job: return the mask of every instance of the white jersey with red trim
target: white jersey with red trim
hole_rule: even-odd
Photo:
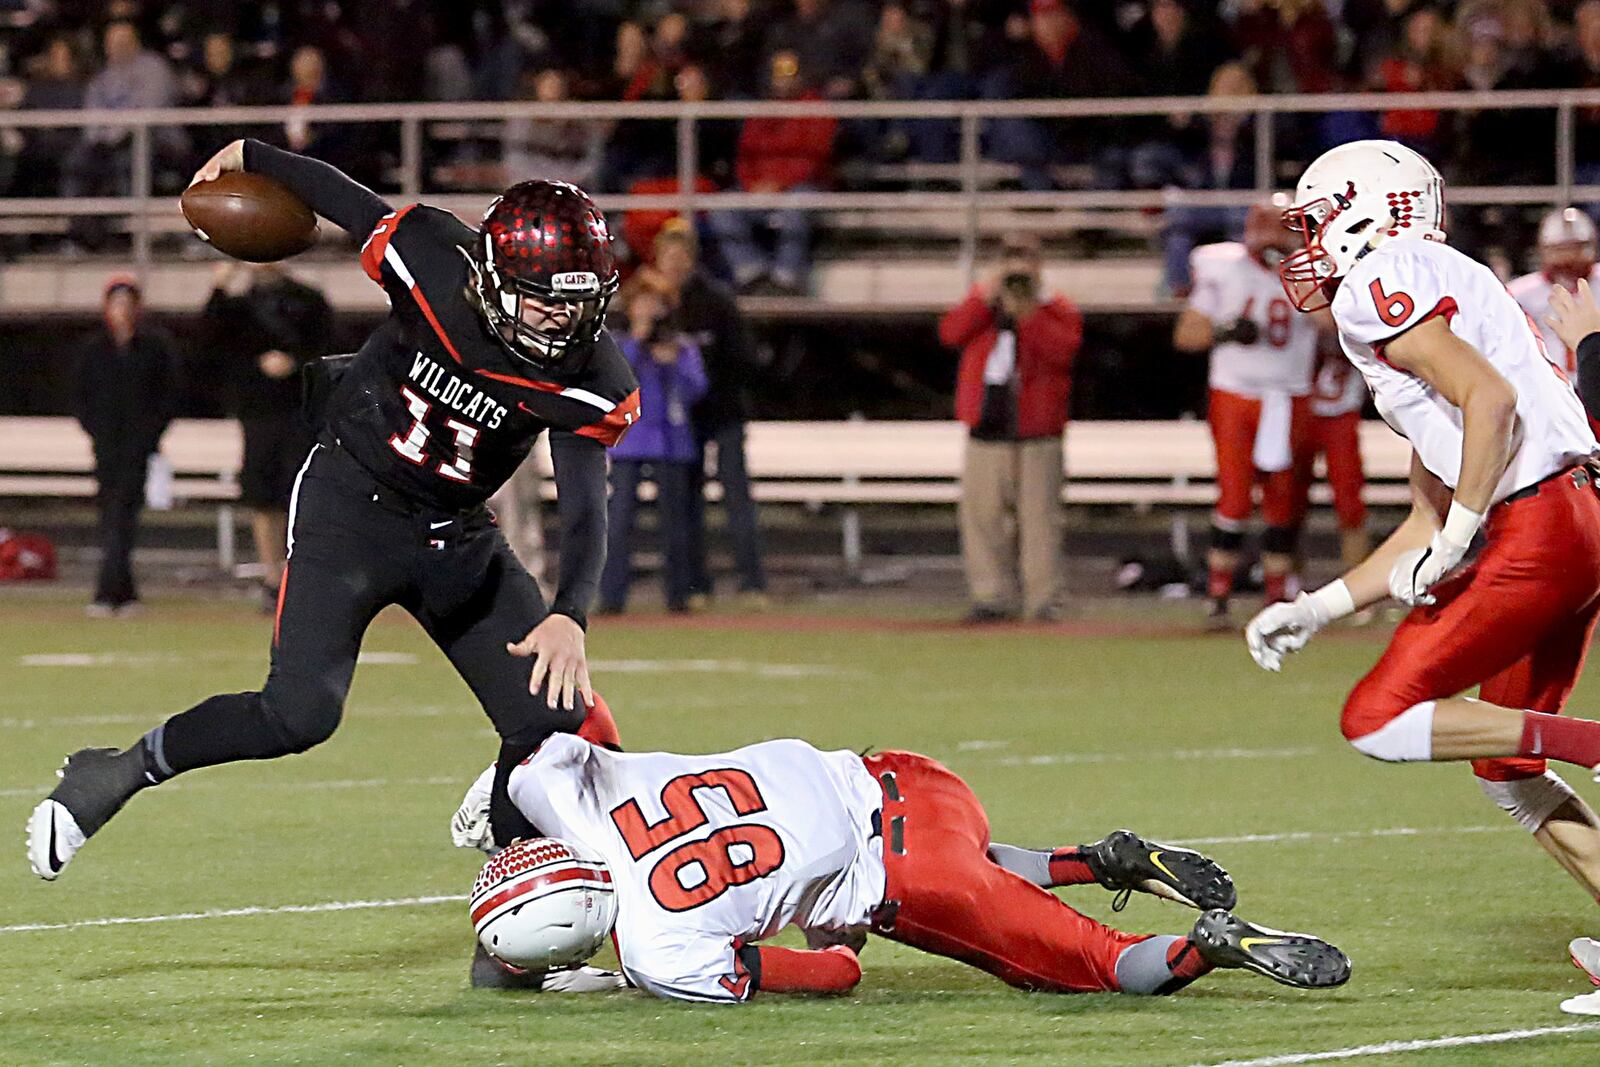
[[[1391,427],[1408,439],[1426,468],[1453,490],[1460,476],[1463,413],[1422,380],[1389,364],[1381,354],[1386,343],[1432,317],[1443,316],[1456,336],[1474,346],[1517,391],[1517,417],[1511,461],[1494,494],[1495,502],[1591,456],[1598,447],[1582,407],[1568,379],[1545,356],[1543,341],[1527,315],[1489,268],[1442,243],[1409,237],[1390,238],[1360,260],[1342,282],[1331,307],[1344,350],[1371,387],[1378,410]]]
[[[1548,321],[1551,294],[1558,283],[1540,270],[1517,278],[1508,283],[1507,289],[1528,314],[1539,329],[1544,340],[1547,353],[1551,360],[1564,371],[1573,382],[1577,383],[1577,366],[1576,353],[1566,347]],[[1590,269],[1587,281],[1593,289],[1600,292],[1600,263]]]
[[[1329,353],[1319,363],[1314,381],[1311,405],[1313,414],[1321,418],[1339,417],[1361,409],[1366,401],[1368,390],[1363,376],[1342,353]]]
[[[1303,397],[1310,392],[1317,331],[1310,317],[1299,315],[1287,301],[1279,277],[1254,258],[1242,242],[1225,242],[1197,247],[1191,255],[1192,290],[1187,307],[1206,316],[1218,329],[1246,317],[1259,327],[1259,339],[1249,345],[1230,342],[1216,345],[1210,354],[1209,381],[1210,387],[1257,399],[1271,392]]]
[[[662,997],[735,1003],[750,996],[752,981],[737,951],[744,944],[770,937],[791,922],[803,928],[834,929],[866,923],[885,895],[880,829],[882,790],[856,753],[823,752],[800,740],[768,741],[724,754],[617,753],[570,735],[556,734],[510,776],[509,796],[542,834],[574,841],[605,859],[619,902],[615,934],[622,970],[633,984]]]

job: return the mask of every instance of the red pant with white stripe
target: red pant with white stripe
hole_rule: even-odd
[[[975,966],[1018,988],[1058,992],[1117,991],[1116,961],[1125,949],[1148,938],[1111,929],[1075,911],[1054,895],[989,860],[989,822],[978,798],[960,778],[935,760],[914,753],[891,751],[864,758],[867,768],[884,786],[883,824],[887,906],[873,928],[880,936]]]
[[[1536,495],[1496,506],[1491,512],[1485,530],[1488,543],[1474,565],[1436,590],[1437,604],[1415,608],[1400,625],[1376,667],[1354,688],[1343,709],[1342,730],[1351,741],[1374,732],[1417,703],[1452,697],[1478,684],[1480,699],[1499,705],[1550,713],[1560,713],[1579,675],[1600,608],[1600,501],[1587,473],[1579,468],[1542,482]],[[1544,761],[1525,759],[1474,760],[1476,775],[1491,782],[1535,778],[1545,771]]]
[[[1332,491],[1335,512],[1340,530],[1359,530],[1365,525],[1366,507],[1363,500],[1364,474],[1359,439],[1361,412],[1357,410],[1334,416],[1314,415],[1309,421],[1308,445],[1302,458],[1304,483],[1308,487],[1312,479],[1310,467],[1319,452],[1325,457],[1327,480]],[[1305,502],[1305,488],[1296,495],[1302,507]]]

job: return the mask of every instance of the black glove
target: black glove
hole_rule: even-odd
[[[1254,320],[1246,317],[1241,317],[1225,327],[1214,332],[1214,344],[1233,343],[1243,345],[1254,345],[1260,338],[1260,327]]]

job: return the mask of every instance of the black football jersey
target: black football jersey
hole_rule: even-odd
[[[361,266],[388,294],[392,312],[362,347],[328,405],[326,431],[378,479],[422,506],[457,512],[481,504],[507,480],[526,457],[540,433],[552,428],[593,438],[607,446],[615,444],[639,415],[639,393],[632,370],[607,331],[595,343],[570,349],[561,369],[540,369],[513,356],[489,330],[472,298],[466,253],[476,233],[451,213],[416,203],[383,216],[362,246]]]

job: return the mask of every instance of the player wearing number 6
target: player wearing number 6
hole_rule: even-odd
[[[1197,852],[1142,840],[1125,829],[1084,846],[1037,850],[993,843],[981,802],[961,779],[932,759],[909,752],[823,752],[800,740],[768,741],[723,754],[622,753],[559,734],[510,775],[511,798],[539,832],[559,840],[518,841],[490,861],[477,881],[470,910],[481,943],[506,963],[533,970],[522,984],[550,988],[545,970],[580,965],[612,929],[625,980],[660,997],[739,1003],[760,992],[845,993],[862,977],[855,953],[871,933],[978,967],[1019,988],[1062,993],[1111,991],[1138,994],[1173,993],[1216,967],[1243,968],[1301,989],[1337,986],[1349,978],[1349,960],[1320,938],[1260,928],[1229,913],[1237,895],[1227,872]],[[1206,911],[1187,936],[1130,934],[1103,925],[1075,911],[1047,888],[1082,884],[1150,892]],[[457,845],[482,848],[491,767],[471,789],[451,825]],[[792,923],[807,936],[808,951],[761,944]],[[555,988],[574,988],[566,975]]]
[[[493,202],[477,230],[439,209],[414,204],[397,210],[331,166],[251,140],[231,143],[200,170],[196,183],[239,169],[273,177],[317,213],[363,240],[360,265],[389,298],[391,313],[367,340],[332,395],[320,439],[299,470],[289,510],[289,562],[280,591],[267,681],[260,691],[215,696],[157,726],[127,750],[85,749],[70,757],[58,788],[32,812],[28,829],[29,862],[40,877],[54,880],[82,845],[138,790],[196,768],[302,752],[328,738],[338,725],[364,632],[379,610],[396,603],[414,615],[482,702],[502,739],[501,765],[510,769],[555,730],[576,729],[592,696],[584,656],[585,617],[597,590],[605,543],[605,448],[617,441],[638,413],[638,392],[630,368],[603,324],[618,277],[605,220],[587,195],[564,182],[531,181],[514,186]],[[515,559],[484,504],[548,430],[563,529],[559,586],[548,609],[534,580]],[[495,830],[508,840],[524,831],[501,786]]]
[[[1303,247],[1281,265],[1284,290],[1302,312],[1330,306],[1343,349],[1371,387],[1380,414],[1412,444],[1412,513],[1387,541],[1340,580],[1260,613],[1247,627],[1248,648],[1258,664],[1274,671],[1328,622],[1391,596],[1413,607],[1375,667],[1349,694],[1342,713],[1342,733],[1364,755],[1387,761],[1470,760],[1484,791],[1530,832],[1591,894],[1600,897],[1600,835],[1595,814],[1544,762],[1549,758],[1593,769],[1600,764],[1600,723],[1558,716],[1578,677],[1600,607],[1600,502],[1591,461],[1598,445],[1572,386],[1547,359],[1539,332],[1491,270],[1444,244],[1442,178],[1423,157],[1395,142],[1365,140],[1331,150],[1307,168],[1284,222],[1303,237]],[[1459,695],[1477,685],[1477,699]]]
[[[1227,242],[1197,247],[1191,258],[1194,288],[1174,330],[1174,345],[1180,352],[1210,352],[1208,416],[1216,453],[1218,497],[1213,514],[1208,566],[1209,629],[1229,629],[1228,605],[1258,484],[1266,527],[1261,544],[1267,603],[1286,599],[1303,510],[1296,460],[1306,447],[1312,420],[1310,400],[1317,331],[1312,319],[1297,314],[1284,297],[1276,270],[1284,254],[1292,248],[1275,209],[1262,203],[1247,214],[1243,242]]]

